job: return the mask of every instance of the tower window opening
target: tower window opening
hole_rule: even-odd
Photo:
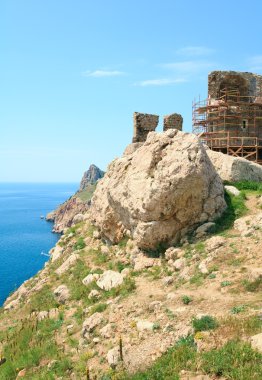
[[[242,130],[245,131],[247,129],[248,125],[248,120],[244,119],[242,121]]]

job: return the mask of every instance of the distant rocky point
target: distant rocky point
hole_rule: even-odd
[[[99,169],[96,165],[92,164],[89,168],[84,174],[81,181],[79,191],[82,191],[86,189],[87,187],[87,186],[95,184],[99,179],[103,178],[105,172]]]
[[[79,190],[71,197],[61,205],[55,210],[51,212],[46,215],[46,220],[54,222],[53,232],[58,233],[62,233],[65,228],[69,227],[73,224],[81,221],[84,219],[84,215],[88,210],[90,206],[90,202],[94,192],[96,188],[97,181],[103,177],[105,173],[96,166],[97,165],[92,164],[89,168],[84,174],[81,181]]]

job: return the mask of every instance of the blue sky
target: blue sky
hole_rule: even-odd
[[[163,115],[175,112],[181,113],[184,118],[184,129],[191,132],[191,106],[193,98],[200,95],[205,98],[207,91],[207,74],[213,70],[228,70],[253,71],[262,74],[261,20],[262,0],[221,0],[216,2],[205,0],[158,0],[95,0],[1,0],[0,8],[0,181],[11,181],[64,182],[79,181],[83,172],[93,162],[103,170],[111,160],[120,155],[132,137],[132,115],[134,111],[158,114],[161,116],[159,130],[161,130]]]

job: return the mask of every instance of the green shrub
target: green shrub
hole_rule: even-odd
[[[207,315],[205,316],[200,317],[202,318],[193,318],[192,322],[195,332],[201,331],[205,331],[214,329],[218,327],[218,323],[216,319],[214,317]]]
[[[238,314],[246,310],[246,306],[244,305],[237,305],[239,306],[235,306],[231,309],[231,313],[234,314]]]
[[[104,311],[107,307],[107,304],[103,303],[99,303],[95,305],[91,308],[90,313],[90,314],[94,314],[96,312],[100,312],[100,313]]]
[[[85,245],[84,239],[83,237],[79,237],[74,247],[76,250],[80,250],[85,248],[86,244]]]
[[[232,285],[232,282],[230,281],[224,280],[226,281],[222,281],[220,285],[222,286],[220,287],[226,287]]]
[[[259,277],[259,278],[253,281],[244,280],[243,283],[245,290],[249,292],[256,292],[262,290],[262,277]]]
[[[262,354],[253,350],[249,344],[238,341],[232,341],[227,343],[220,349],[202,353],[201,357],[202,361],[202,367],[205,372],[209,374],[215,374],[216,376],[223,377],[234,380],[261,380],[262,368]]]
[[[239,196],[235,196],[225,191],[225,200],[227,204],[227,208],[219,218],[215,220],[215,226],[210,229],[211,234],[212,233],[219,233],[223,232],[228,229],[232,228],[233,225],[235,220],[236,219],[245,214],[247,210],[247,208],[245,204],[245,194],[241,192]]]
[[[187,305],[192,302],[192,298],[186,295],[182,296],[182,302],[186,305]]]

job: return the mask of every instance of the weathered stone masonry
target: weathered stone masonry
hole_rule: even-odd
[[[150,114],[134,112],[133,116],[134,126],[134,133],[132,143],[144,142],[145,141],[149,132],[154,131],[157,127],[159,120],[159,116]],[[175,113],[173,114],[164,116],[164,125],[163,130],[171,129],[176,128],[174,129],[182,130],[183,119],[180,114]]]

